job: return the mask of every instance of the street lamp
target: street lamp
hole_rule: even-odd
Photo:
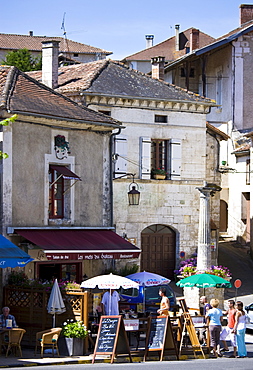
[[[140,192],[138,190],[138,185],[134,180],[134,176],[135,175],[131,174],[133,176],[133,180],[131,184],[129,186],[129,190],[128,195],[129,205],[139,205],[140,196]],[[137,185],[137,190],[136,188]],[[132,188],[130,187],[132,186]],[[131,191],[130,189],[131,188]]]

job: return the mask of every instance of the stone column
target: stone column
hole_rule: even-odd
[[[210,194],[213,189],[206,187],[201,188],[197,188],[200,192],[200,200],[199,221],[198,240],[197,263],[197,271],[204,271],[210,267],[211,260],[210,243]]]

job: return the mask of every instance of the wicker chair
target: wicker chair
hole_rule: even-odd
[[[41,348],[41,359],[43,356],[45,347],[49,347],[52,348],[52,353],[54,358],[55,350],[56,349],[59,358],[59,352],[57,343],[58,341],[59,336],[62,330],[62,328],[52,328],[50,329],[39,332],[36,333],[36,339],[35,356],[37,353],[37,348],[39,344]]]
[[[22,353],[21,346],[20,344],[24,334],[27,331],[24,329],[18,328],[14,328],[10,330],[9,329],[7,337],[2,343],[3,346],[7,346],[6,354],[6,358],[7,357],[11,348],[14,347],[15,349],[15,356],[16,354],[16,349],[18,348],[20,353],[20,357],[22,357]]]

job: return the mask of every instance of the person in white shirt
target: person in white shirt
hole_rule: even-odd
[[[118,292],[113,289],[111,289],[104,293],[103,298],[102,296],[101,306],[103,315],[119,315],[119,305],[120,297],[118,293]]]

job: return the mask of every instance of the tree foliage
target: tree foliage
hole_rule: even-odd
[[[5,120],[0,121],[0,125],[5,126],[6,126],[10,123],[8,122],[14,122],[17,118],[17,114],[12,115],[10,118],[3,119]],[[8,154],[3,152],[0,149],[0,160],[7,158],[8,158]]]
[[[16,50],[8,52],[5,57],[5,60],[2,60],[2,63],[6,65],[15,66],[22,71],[27,72],[37,70],[41,70],[42,68],[42,58],[40,57],[33,57],[29,50],[25,49],[18,49],[20,50]]]

